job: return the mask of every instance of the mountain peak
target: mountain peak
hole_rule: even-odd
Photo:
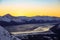
[[[13,16],[11,14],[7,14],[3,16],[8,16],[6,17],[11,16]]]
[[[7,14],[2,17],[6,18],[12,18],[14,17],[10,14]]]

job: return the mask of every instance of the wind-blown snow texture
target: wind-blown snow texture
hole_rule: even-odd
[[[14,36],[10,35],[10,33],[2,27],[0,25],[0,40],[20,40],[20,39]]]

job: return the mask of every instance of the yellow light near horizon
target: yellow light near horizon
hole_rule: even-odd
[[[12,6],[8,7],[10,6],[7,6],[3,7],[5,6],[1,6],[0,9],[0,16],[2,16],[8,13],[14,16],[30,16],[28,17],[34,16],[38,16],[36,15],[43,16],[55,16],[60,17],[60,7],[39,7],[41,6],[37,7],[28,7],[30,6],[26,7],[21,7],[23,6],[19,7],[21,6],[18,7],[14,6],[16,7]]]

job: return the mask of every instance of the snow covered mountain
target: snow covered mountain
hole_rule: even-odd
[[[58,22],[56,23],[60,22],[60,18],[59,17],[55,17],[45,16],[36,16],[32,17],[20,16],[16,17],[9,15],[11,14],[7,14],[3,16],[0,16],[0,26],[2,24],[3,26],[3,22],[5,26],[7,24],[5,23],[13,25],[21,24],[25,24],[36,23],[54,23]]]

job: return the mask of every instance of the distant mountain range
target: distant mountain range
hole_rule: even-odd
[[[17,25],[22,24],[26,24],[39,23],[59,23],[60,22],[60,18],[59,17],[55,17],[45,16],[39,16],[29,17],[23,16],[15,17],[9,14],[7,14],[3,16],[0,16],[0,25],[3,25],[1,26],[6,25],[4,26],[13,25]]]

